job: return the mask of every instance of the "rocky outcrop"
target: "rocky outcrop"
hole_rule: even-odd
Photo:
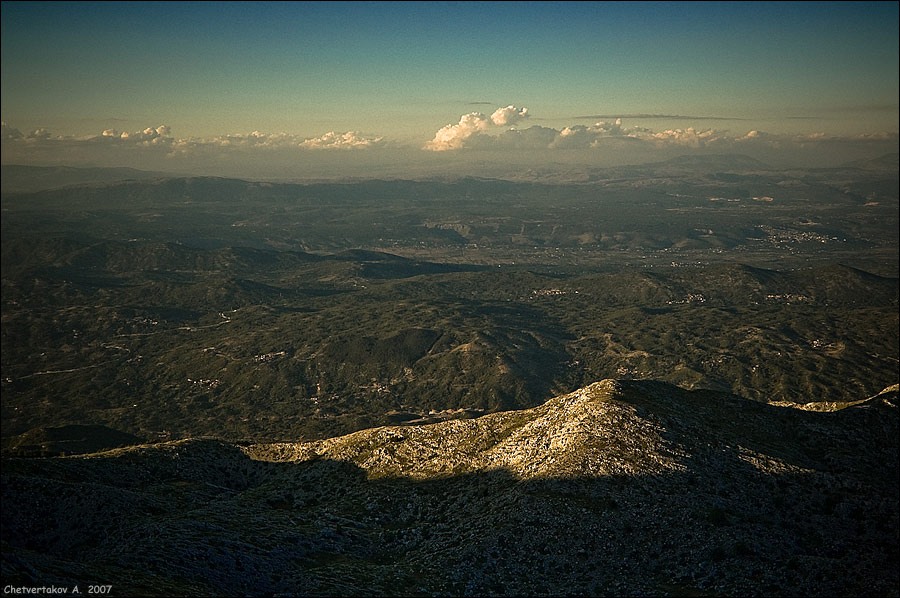
[[[898,581],[898,421],[895,390],[834,412],[813,412],[764,404],[712,391],[688,391],[659,382],[604,380],[535,408],[425,425],[381,427],[316,442],[235,445],[214,440],[190,440],[126,448],[79,457],[32,459],[7,458],[3,463],[3,580],[14,585],[109,583],[115,595],[786,595],[878,595],[895,593]]]

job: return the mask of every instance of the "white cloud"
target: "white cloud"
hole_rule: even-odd
[[[528,117],[528,108],[517,109],[514,105],[510,105],[503,108],[499,108],[491,115],[490,119],[493,124],[497,126],[508,126]]]
[[[437,131],[433,139],[425,145],[425,149],[435,151],[457,150],[467,146],[470,139],[474,139],[483,143],[487,140],[476,139],[493,127],[508,126],[528,117],[527,107],[519,109],[512,105],[498,109],[489,117],[479,112],[473,112],[462,115],[457,124],[448,124]]]
[[[446,125],[437,131],[433,139],[425,145],[425,149],[436,151],[442,151],[460,149],[464,146],[465,141],[477,133],[485,131],[489,128],[490,121],[483,113],[473,112],[461,117],[459,123]]]
[[[389,142],[390,138],[350,131],[344,133],[333,131],[314,137],[256,131],[212,137],[176,138],[169,126],[161,125],[127,133],[111,128],[87,137],[57,136],[43,128],[26,133],[3,122],[1,135],[4,163],[109,164],[151,169],[175,169],[181,172],[200,171],[223,173],[293,171],[333,163],[335,171],[357,165],[357,173],[374,173],[363,169],[363,164],[382,164],[384,173],[403,161],[427,160],[433,165],[444,163],[430,153],[451,150],[505,153],[511,161],[537,160],[584,161],[661,159],[690,152],[743,153],[773,163],[816,163],[820,158],[836,164],[855,158],[871,157],[875,151],[896,151],[897,132],[837,137],[820,133],[801,135],[770,134],[756,129],[737,133],[716,129],[669,129],[661,131],[629,126],[621,119],[555,128],[537,125],[519,129],[515,125],[530,117],[528,110],[507,105],[490,113],[472,112],[461,116],[458,123],[443,126],[425,146],[416,148]],[[345,152],[323,150],[356,150],[368,156],[362,160],[344,159]]]
[[[269,134],[258,131],[253,131],[248,134],[228,134],[205,139],[178,140],[177,146],[184,148],[200,147],[239,148],[271,148],[295,146],[302,140],[295,136],[284,133]]]
[[[590,126],[576,125],[563,128],[548,146],[552,149],[581,149],[598,147],[603,144],[605,139],[612,138],[635,140],[643,138],[652,133],[649,129],[637,127],[624,127],[621,119],[617,119],[613,123],[603,122],[598,122]]]
[[[157,127],[149,127],[141,131],[133,133],[124,132],[118,137],[122,140],[136,143],[149,144],[154,144],[169,143],[173,141],[170,128],[164,124]]]
[[[140,131],[134,132],[120,132],[113,128],[103,130],[100,135],[83,138],[84,141],[111,143],[115,143],[127,145],[171,145],[175,140],[172,135],[170,127],[166,125],[160,125],[156,127],[148,127]],[[32,137],[38,137],[38,133],[42,133],[41,138],[49,138],[51,134],[44,129],[39,129],[32,134]]]
[[[366,148],[381,144],[383,141],[383,137],[366,137],[357,132],[352,131],[341,134],[331,131],[319,137],[304,140],[298,146],[311,149],[353,149]]]
[[[664,131],[651,134],[650,138],[660,144],[673,144],[696,148],[712,144],[724,140],[719,132],[713,129],[697,130],[692,127],[684,129],[669,129]]]
[[[256,149],[266,149],[270,150],[281,149],[305,150],[334,149],[363,149],[378,146],[384,144],[384,138],[379,136],[367,136],[355,131],[349,131],[345,133],[339,133],[331,131],[321,136],[312,138],[302,137],[282,132],[273,134],[269,134],[258,131],[254,131],[248,134],[231,134],[205,139],[194,139],[178,140],[175,144],[176,149],[182,153],[198,150],[215,148],[239,150]]]
[[[468,149],[588,149],[602,144],[604,138],[643,139],[654,133],[650,130],[638,127],[624,127],[621,118],[611,122],[598,122],[590,126],[572,125],[559,130],[545,127],[535,126],[523,130],[510,128],[495,136],[491,131],[499,127],[508,127],[529,117],[528,109],[511,106],[496,109],[489,117],[479,111],[463,115],[458,123],[446,125],[435,133],[434,138],[424,145],[424,150],[441,151]]]
[[[29,133],[27,137],[31,139],[49,139],[51,136],[50,132],[44,128],[38,128]]]

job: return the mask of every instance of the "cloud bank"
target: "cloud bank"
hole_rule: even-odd
[[[80,137],[55,135],[46,129],[36,129],[26,133],[4,122],[0,134],[3,164],[111,165],[182,172],[199,172],[230,176],[268,176],[272,173],[296,173],[300,176],[330,168],[329,172],[348,172],[355,167],[354,176],[402,176],[416,168],[438,171],[443,167],[462,168],[473,160],[489,160],[509,164],[581,163],[595,165],[657,161],[685,153],[742,153],[773,164],[820,165],[837,164],[896,151],[898,134],[893,132],[848,136],[833,136],[818,132],[800,135],[772,134],[756,129],[733,131],[718,128],[692,127],[659,130],[629,125],[623,118],[600,120],[589,125],[577,124],[558,128],[536,125],[520,127],[531,115],[527,108],[508,105],[489,113],[471,112],[436,131],[430,140],[412,146],[391,140],[390,130],[386,135],[374,135],[357,131],[330,131],[314,137],[256,131],[207,137],[179,137],[165,124],[134,131],[104,130],[95,135]]]
[[[648,150],[714,150],[723,152],[781,150],[808,147],[810,143],[831,144],[857,144],[898,138],[897,133],[883,133],[853,136],[830,136],[820,132],[801,135],[771,134],[756,130],[736,133],[726,129],[692,127],[657,130],[623,124],[623,118],[616,118],[612,121],[600,120],[591,125],[573,125],[558,129],[534,125],[526,129],[513,128],[501,129],[522,120],[529,115],[527,109],[510,106],[496,110],[489,118],[479,111],[463,115],[458,123],[445,126],[436,132],[434,138],[426,144],[423,149],[433,151],[494,150],[591,150],[620,147],[623,142],[629,142]],[[703,120],[744,120],[719,117],[679,117]],[[653,115],[639,114],[634,118],[676,118],[668,115]]]
[[[436,132],[434,138],[422,148],[431,151],[444,151],[474,149],[586,149],[598,146],[603,138],[623,138],[636,139],[654,133],[648,129],[637,127],[624,127],[621,118],[609,123],[601,121],[589,126],[581,125],[571,125],[560,130],[536,125],[525,129],[511,128],[500,131],[502,127],[509,127],[530,116],[526,107],[520,109],[511,105],[497,110],[489,117],[479,111],[463,115],[457,124],[448,124]]]
[[[383,143],[383,137],[366,137],[361,135],[357,132],[347,132],[340,135],[332,131],[318,137],[304,140],[297,145],[300,147],[314,149],[352,149],[367,148],[379,145]]]
[[[160,125],[133,132],[105,129],[98,135],[79,137],[54,136],[44,129],[38,129],[26,135],[3,121],[0,138],[4,142],[37,145],[45,141],[59,145],[76,146],[83,145],[117,147],[137,146],[163,148],[176,154],[204,148],[239,149],[278,149],[289,148],[315,150],[342,149],[356,149],[376,147],[385,144],[382,136],[368,136],[356,131],[341,133],[330,131],[318,137],[308,138],[285,133],[270,134],[254,131],[248,134],[230,134],[208,138],[176,138],[168,125]]]
[[[725,129],[688,127],[660,130],[626,125],[621,118],[610,121],[598,121],[590,125],[575,124],[559,129],[536,125],[525,128],[515,126],[530,118],[528,108],[509,105],[497,109],[489,115],[481,112],[463,114],[457,123],[443,126],[420,149],[429,152],[464,152],[478,150],[589,150],[620,145],[624,142],[648,148],[715,149],[719,151],[744,150],[750,148],[782,148],[844,142],[860,143],[898,140],[897,133],[876,133],[853,136],[830,136],[820,132],[801,135],[770,134],[756,129],[735,133]],[[415,150],[389,140],[385,136],[366,134],[356,131],[339,132],[330,131],[316,137],[306,137],[285,133],[266,133],[258,131],[201,138],[182,138],[174,136],[172,129],[164,124],[132,132],[107,129],[94,136],[72,137],[54,135],[44,128],[25,133],[3,121],[0,135],[5,155],[28,149],[68,148],[149,149],[171,156],[217,153],[282,150],[287,152],[369,150],[384,148]]]
[[[109,129],[105,130],[101,133],[101,137],[118,139],[127,142],[142,144],[161,144],[170,143],[172,139],[171,131],[169,127],[165,125],[161,125],[157,127],[149,127],[141,131],[132,133],[126,132],[120,133],[114,129]]]

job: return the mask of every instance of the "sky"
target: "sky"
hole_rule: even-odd
[[[212,2],[2,2],[1,106],[3,163],[129,166],[155,170],[264,177],[373,176],[452,172],[490,163],[498,171],[542,164],[601,166],[661,159],[686,152],[741,153],[783,164],[826,165],[898,151],[898,3],[832,2],[598,2],[324,2],[320,3]]]

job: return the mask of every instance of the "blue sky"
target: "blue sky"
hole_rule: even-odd
[[[740,138],[753,131],[770,135],[847,136],[897,134],[898,123],[898,3],[590,3],[440,3],[255,3],[87,3],[3,2],[2,7],[2,118],[6,128],[27,137],[82,138],[110,132],[131,134],[164,126],[164,138],[198,141],[260,133],[297,143],[326,135],[347,140],[342,147],[426,147],[439,130],[473,111],[488,117],[500,107],[527,108],[527,117],[500,127],[492,123],[473,132],[452,149],[484,148],[512,127],[538,127],[527,143],[551,139],[551,132],[623,118],[619,133],[636,138],[671,131],[716,131],[705,139]],[[602,128],[582,139],[593,141],[611,131]],[[18,155],[5,143],[5,162]],[[369,145],[351,143],[356,139],[379,140]]]

